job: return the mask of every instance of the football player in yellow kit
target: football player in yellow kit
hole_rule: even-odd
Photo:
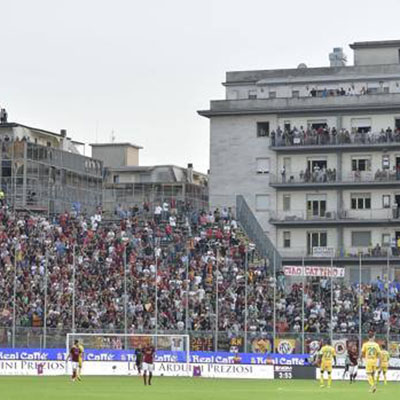
[[[375,375],[377,371],[378,363],[379,358],[380,360],[381,351],[380,347],[375,341],[375,337],[373,332],[369,333],[369,337],[368,341],[363,344],[362,349],[362,357],[365,361],[366,372],[368,380],[370,387],[370,392],[376,392],[376,386]]]
[[[325,387],[324,380],[324,375],[327,371],[328,378],[327,387],[330,388],[332,380],[332,372],[333,362],[337,363],[336,362],[336,351],[331,345],[329,340],[326,340],[324,346],[320,349],[319,353],[320,369],[320,387]]]
[[[389,367],[390,355],[386,348],[385,344],[382,344],[381,347],[380,363],[379,370],[377,374],[377,378],[376,380],[378,384],[381,372],[383,374],[384,382],[385,386],[387,383],[387,372]]]

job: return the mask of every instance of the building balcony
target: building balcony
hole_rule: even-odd
[[[208,117],[216,116],[239,115],[264,114],[302,114],[306,113],[321,114],[336,113],[340,112],[371,111],[377,112],[382,111],[394,111],[398,112],[400,109],[400,93],[384,93],[372,95],[338,96],[326,97],[277,98],[267,99],[251,99],[223,100],[211,101],[209,110],[198,111],[200,115]]]
[[[366,171],[350,172],[341,177],[337,175],[336,170],[330,170],[323,171],[315,171],[313,174],[302,171],[298,173],[287,173],[278,175],[270,174],[269,179],[270,186],[276,189],[289,190],[301,190],[322,189],[326,190],[330,189],[361,188],[387,188],[400,187],[400,174],[393,170],[378,170],[374,172]]]
[[[385,208],[379,209],[351,210],[338,211],[334,210],[321,212],[318,214],[312,211],[298,210],[270,212],[270,223],[279,228],[314,227],[358,226],[377,226],[400,225],[399,213],[397,209]]]
[[[389,247],[376,246],[362,247],[352,247],[334,248],[328,246],[326,253],[332,255],[322,256],[314,255],[312,249],[307,249],[307,246],[300,247],[278,248],[279,253],[282,257],[282,265],[302,265],[304,261],[304,265],[329,265],[333,262],[335,266],[340,265],[344,266],[349,265],[359,265],[361,259],[362,265],[374,265],[378,264],[385,265],[389,262],[390,265],[396,265],[400,266],[400,251]]]
[[[400,148],[400,132],[396,130],[388,132],[384,131],[374,133],[368,132],[359,132],[351,133],[347,131],[339,132],[333,134],[331,130],[326,130],[320,133],[315,130],[307,132],[295,131],[289,134],[275,134],[276,137],[271,137],[271,149],[278,152],[290,153],[293,152],[332,152],[345,151],[386,150],[394,150]]]

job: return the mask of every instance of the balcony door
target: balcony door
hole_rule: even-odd
[[[313,130],[317,130],[321,128],[324,129],[328,126],[326,121],[325,120],[322,120],[318,121],[308,121],[308,127]]]
[[[327,160],[325,159],[308,159],[308,161],[307,166],[309,171],[312,172],[318,170],[327,169]]]
[[[313,248],[316,247],[327,247],[327,232],[325,231],[314,231],[310,232],[307,232],[307,251],[309,255],[313,255]]]
[[[311,194],[307,195],[307,219],[324,218],[326,215],[326,207],[327,203],[325,194]]]

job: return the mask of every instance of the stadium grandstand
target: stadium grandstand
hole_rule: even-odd
[[[340,339],[349,336],[357,341],[372,330],[382,338],[397,342],[400,334],[399,301],[400,282],[388,280],[383,276],[367,284],[349,283],[340,278],[308,277],[295,282],[278,267],[274,276],[273,259],[262,258],[239,225],[231,209],[209,211],[192,209],[189,204],[180,211],[166,202],[150,211],[142,207],[135,209],[131,216],[117,220],[104,220],[100,210],[90,218],[65,212],[50,218],[15,212],[4,205],[1,210],[1,262],[0,281],[2,288],[0,299],[0,343],[3,347],[60,346],[69,331],[121,333],[190,333],[194,348],[210,351],[228,350],[236,346],[241,352],[257,349],[261,341],[271,351],[275,339],[276,348],[283,339],[293,346],[292,352],[307,352],[310,342],[327,337]]]

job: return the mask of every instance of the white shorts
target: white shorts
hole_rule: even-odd
[[[350,365],[349,370],[350,375],[356,374],[358,370],[358,365],[352,366],[354,365]]]
[[[154,372],[154,365],[153,363],[149,363],[143,362],[142,365],[142,369],[143,371]]]
[[[72,370],[77,370],[79,367],[79,362],[75,362],[73,361],[71,362]]]

